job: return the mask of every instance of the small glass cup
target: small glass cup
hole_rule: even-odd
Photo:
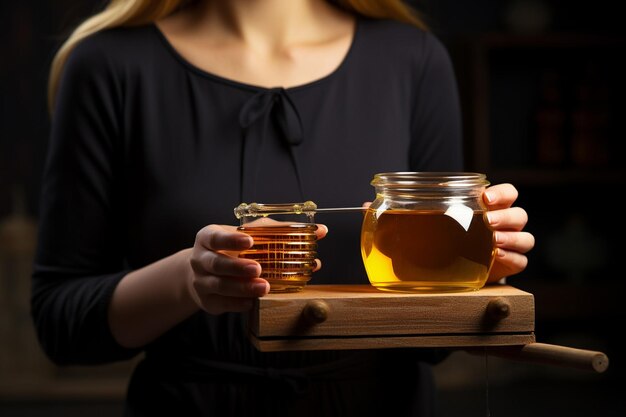
[[[302,290],[310,280],[316,266],[317,246],[317,226],[314,221],[315,203],[308,201],[303,203],[273,204],[243,203],[234,209],[235,215],[240,221],[240,225],[237,230],[250,235],[254,241],[253,245],[250,249],[240,252],[239,257],[256,260],[262,267],[261,277],[269,281],[271,293],[297,292]]]

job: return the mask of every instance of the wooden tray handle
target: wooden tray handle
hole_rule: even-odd
[[[601,352],[549,344],[541,343],[532,343],[520,346],[491,346],[483,348],[473,348],[469,350],[470,353],[479,354],[487,354],[507,359],[560,366],[592,371],[602,373],[608,368],[609,362],[607,355]]]

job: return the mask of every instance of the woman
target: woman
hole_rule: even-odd
[[[39,246],[33,277],[33,315],[43,348],[57,364],[94,364],[128,359],[143,351],[146,357],[133,373],[127,397],[127,416],[173,411],[181,415],[396,415],[429,415],[433,413],[432,383],[427,363],[437,361],[437,352],[412,350],[260,353],[247,342],[243,319],[253,300],[270,291],[257,263],[235,257],[237,252],[252,246],[251,238],[234,231],[232,210],[240,201],[285,202],[311,199],[321,206],[352,206],[373,198],[369,182],[374,173],[388,171],[456,171],[462,169],[461,129],[456,86],[449,58],[443,46],[400,1],[246,0],[162,1],[118,0],[80,26],[58,52],[51,70],[50,97],[53,124],[42,193]],[[497,232],[498,254],[489,281],[523,271],[535,240],[524,229],[527,219],[524,209],[513,207],[518,192],[512,185],[492,186],[484,193],[491,223]],[[315,273],[312,283],[367,283],[359,251],[360,215],[340,214],[322,219],[331,231],[318,248],[325,266]],[[319,237],[326,235],[327,227],[320,227]]]

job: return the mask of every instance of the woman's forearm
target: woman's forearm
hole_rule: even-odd
[[[113,294],[108,313],[109,324],[113,336],[120,345],[130,348],[140,347],[152,341],[194,313],[199,309],[190,294],[189,287],[190,277],[192,272],[189,260],[191,249],[186,249],[147,266],[129,273],[120,281]]]

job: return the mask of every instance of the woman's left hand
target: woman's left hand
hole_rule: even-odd
[[[512,207],[518,196],[518,191],[513,185],[505,183],[488,187],[483,194],[483,199],[488,208],[487,217],[490,225],[494,231],[497,250],[495,259],[487,282],[494,282],[506,277],[519,273],[526,268],[528,261],[526,254],[534,247],[535,239],[533,235],[523,230],[528,220],[527,212],[519,207]]]

